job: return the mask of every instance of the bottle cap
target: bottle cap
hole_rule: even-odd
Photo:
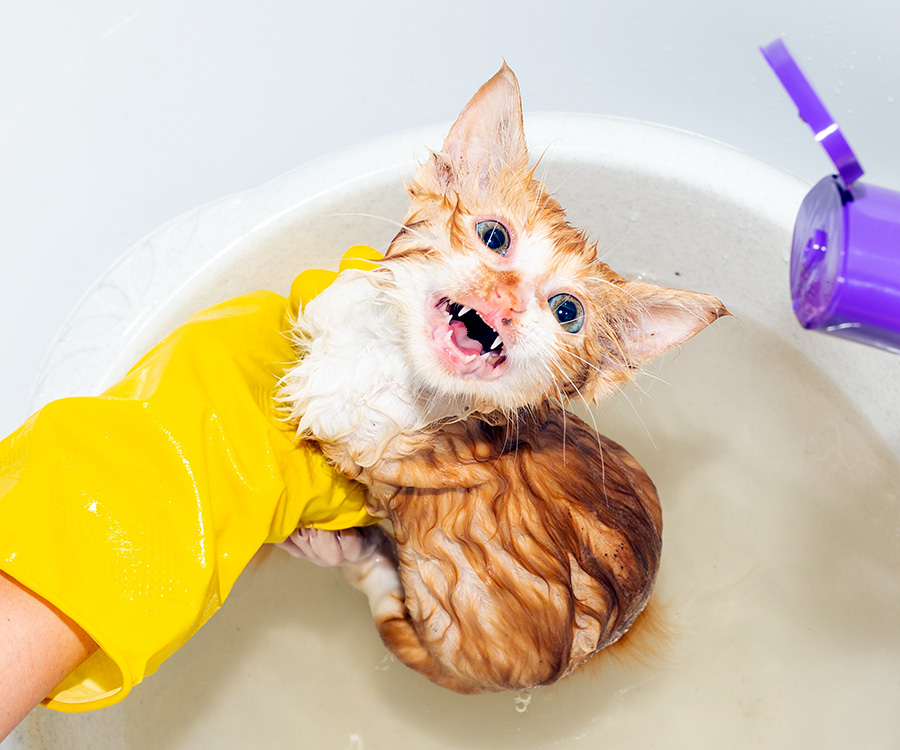
[[[792,241],[790,280],[794,311],[800,323],[806,328],[862,342],[900,353],[900,192],[858,182],[864,171],[836,122],[817,95],[780,39],[760,49],[798,108],[800,116],[810,127],[837,169],[837,175],[824,177],[810,190],[799,209]]]

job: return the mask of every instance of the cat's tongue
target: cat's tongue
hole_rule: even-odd
[[[460,377],[484,380],[494,380],[503,375],[506,356],[501,353],[502,346],[498,346],[489,352],[484,352],[484,342],[477,337],[485,338],[484,334],[490,335],[489,326],[480,327],[470,319],[468,330],[465,322],[449,314],[445,300],[434,306],[429,305],[430,336],[435,355],[440,363],[448,372]]]
[[[449,324],[452,332],[452,341],[461,352],[466,355],[474,354],[479,356],[482,352],[482,344],[478,341],[471,339],[467,334],[467,327],[460,321],[454,321]]]

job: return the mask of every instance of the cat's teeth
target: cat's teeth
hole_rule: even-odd
[[[472,310],[473,309],[466,306],[461,306],[457,313],[457,317],[461,317],[467,313],[468,312]]]
[[[498,335],[493,343],[490,348],[490,352],[502,345],[502,340],[500,336]]]

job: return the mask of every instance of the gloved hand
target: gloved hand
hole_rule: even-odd
[[[101,647],[51,693],[44,705],[66,711],[82,711],[116,703],[190,638],[223,603],[238,575],[263,543],[283,541],[299,525],[334,530],[375,523],[366,511],[364,490],[336,473],[313,447],[297,442],[274,401],[279,380],[294,357],[288,332],[297,309],[327,285],[337,274],[310,270],[294,281],[290,299],[260,290],[201,311],[150,351],[122,380],[99,397],[61,399],[44,407],[0,444],[0,568],[74,619]],[[348,256],[378,258],[370,247],[348,250]],[[346,257],[342,267],[372,267]]]

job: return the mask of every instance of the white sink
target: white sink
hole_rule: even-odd
[[[897,497],[900,439],[898,360],[890,354],[800,330],[790,310],[787,261],[794,215],[808,185],[733,148],[683,132],[631,121],[578,115],[537,115],[525,119],[533,157],[544,153],[539,171],[577,225],[589,227],[617,271],[718,295],[737,317],[721,320],[599,411],[599,428],[634,453],[659,486],[665,522],[662,568],[656,590],[670,635],[635,661],[603,660],[554,687],[518,694],[464,697],[440,689],[388,657],[367,614],[367,604],[332,571],[301,563],[276,550],[264,551],[243,575],[224,607],[188,644],[118,706],[77,716],[37,709],[2,748],[138,749],[323,748],[700,748],[894,747],[900,726],[900,504]],[[175,220],[129,251],[81,302],[47,359],[32,407],[59,396],[97,391],[120,376],[143,351],[192,312],[208,304],[262,286],[286,293],[295,274],[308,266],[335,266],[344,249],[360,242],[384,249],[406,207],[402,181],[445,130],[404,133],[319,160],[252,191],[218,201]]]

